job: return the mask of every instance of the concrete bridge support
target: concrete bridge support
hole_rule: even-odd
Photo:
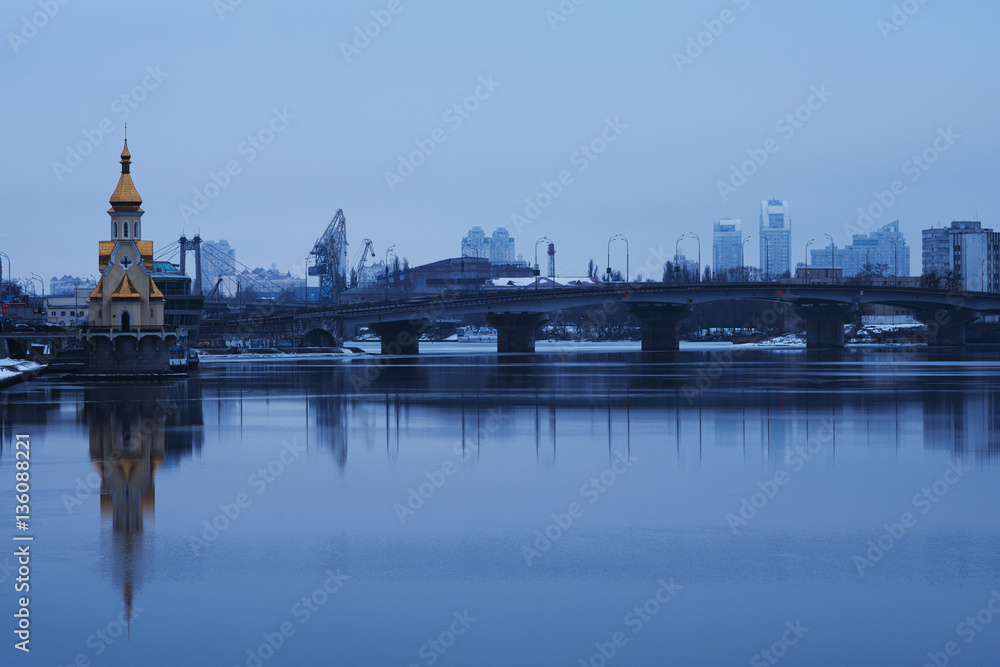
[[[419,337],[430,328],[430,323],[426,320],[416,320],[396,321],[372,323],[368,328],[381,337],[381,355],[417,355],[419,351]]]
[[[852,305],[799,305],[794,308],[794,313],[806,322],[806,341],[807,349],[843,349],[845,344],[844,326],[852,319],[856,312],[856,307]]]
[[[939,309],[933,312],[915,312],[912,317],[927,326],[927,343],[929,347],[964,347],[966,343],[966,326],[979,319],[979,314],[973,311],[965,310]]]
[[[535,331],[549,320],[546,314],[535,313],[487,313],[486,318],[487,324],[497,330],[497,353],[533,353],[535,349]]]
[[[651,305],[640,304],[628,306],[628,313],[640,321],[641,344],[642,351],[648,351],[657,352],[678,350],[680,341],[679,330],[679,323],[691,314],[691,307],[686,305]]]

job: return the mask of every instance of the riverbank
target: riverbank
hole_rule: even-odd
[[[41,373],[47,366],[35,362],[8,358],[0,359],[0,388],[4,388],[16,384]]]

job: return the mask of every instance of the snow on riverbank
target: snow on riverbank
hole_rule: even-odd
[[[0,359],[0,386],[6,386],[17,382],[34,375],[41,371],[45,366],[31,361],[13,359],[9,358]]]

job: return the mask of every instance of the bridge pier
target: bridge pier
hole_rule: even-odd
[[[379,335],[381,340],[381,355],[417,355],[419,351],[419,337],[430,328],[430,322],[425,319],[403,321],[378,322],[369,324],[369,329]]]
[[[633,304],[628,307],[628,313],[640,321],[641,345],[642,351],[651,351],[658,352],[679,350],[679,323],[691,314],[692,308],[687,305]]]
[[[932,347],[964,347],[966,343],[966,326],[980,318],[978,313],[966,310],[939,309],[933,312],[914,312],[913,318],[927,326],[927,346]]]
[[[793,312],[806,322],[806,341],[807,349],[843,349],[845,344],[844,326],[857,311],[854,305],[796,305]]]
[[[497,353],[533,353],[535,349],[535,331],[549,320],[547,315],[538,313],[486,313],[486,323],[497,330]]]

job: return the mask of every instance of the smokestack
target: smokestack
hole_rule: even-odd
[[[555,252],[554,243],[550,243],[548,246],[548,277],[553,280],[555,276]]]

